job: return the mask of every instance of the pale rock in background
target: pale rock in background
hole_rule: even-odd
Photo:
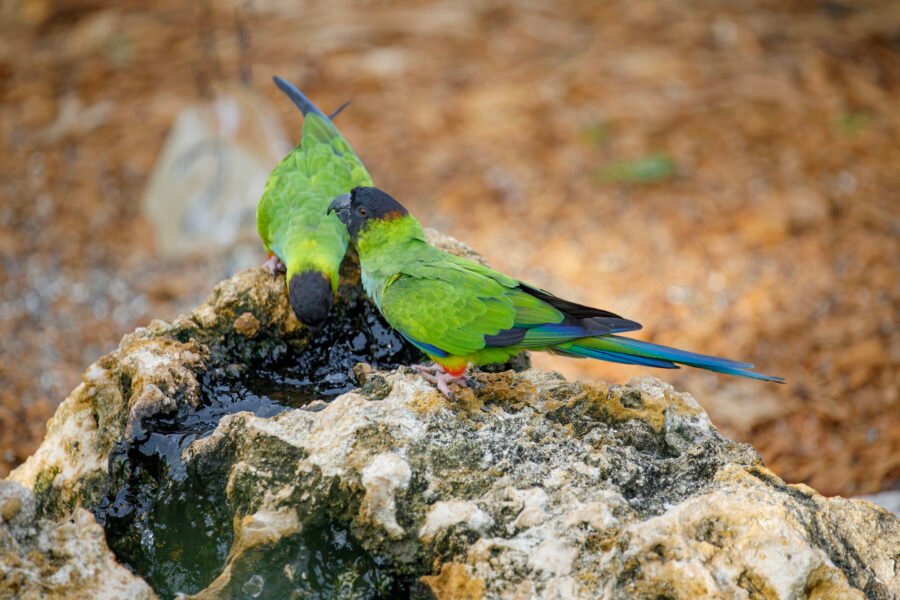
[[[290,149],[290,144],[276,116],[264,98],[248,90],[238,88],[222,94],[212,100],[193,104],[181,110],[170,132],[144,192],[143,209],[153,228],[157,251],[163,256],[179,256],[198,251],[209,252],[228,249],[240,242],[257,245],[255,224],[255,209],[271,171]]]

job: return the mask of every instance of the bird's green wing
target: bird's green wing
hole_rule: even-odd
[[[327,205],[334,198],[358,186],[372,185],[372,181],[362,162],[330,120],[310,112],[305,118],[301,144],[285,157],[271,174],[257,209],[257,224],[260,235],[268,249],[276,254],[288,267],[289,273],[310,269],[322,270],[334,278],[348,243],[346,229],[335,216],[326,214]]]
[[[522,291],[518,281],[475,263],[448,256],[441,260],[405,266],[402,271],[387,282],[382,293],[381,308],[387,320],[406,337],[415,343],[441,350],[432,354],[468,355],[490,345],[499,346],[505,331],[563,321],[563,314],[545,302]]]
[[[382,295],[382,311],[388,322],[410,340],[432,350],[437,355],[467,355],[485,347],[485,335],[495,334],[514,325],[515,312],[511,302],[504,296],[504,288],[490,279],[452,271],[439,278],[423,278],[401,273],[389,280]]]
[[[384,286],[381,309],[387,320],[407,338],[433,354],[467,355],[486,348],[542,348],[584,337],[634,330],[640,328],[639,324],[609,312],[580,305],[564,300],[495,271],[467,260],[445,255],[442,260],[408,264]]]

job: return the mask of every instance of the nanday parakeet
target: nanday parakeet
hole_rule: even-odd
[[[427,378],[449,397],[449,381],[465,381],[464,374],[469,364],[480,365],[502,363],[522,350],[541,350],[576,358],[593,358],[612,362],[674,369],[679,364],[766,381],[783,382],[781,378],[755,373],[751,364],[698,354],[615,335],[640,329],[641,325],[610,312],[570,302],[474,262],[448,254],[427,243],[421,224],[391,196],[374,187],[359,187],[333,200],[329,205],[347,229],[359,256],[364,288],[389,323],[444,370]]]
[[[343,107],[330,117],[324,114],[296,88],[281,78],[274,77],[275,84],[287,94],[304,115],[301,142],[272,170],[257,208],[257,229],[271,258],[265,265],[273,272],[282,265],[286,271],[286,279],[291,307],[298,318],[308,326],[323,322],[332,305],[339,278],[339,268],[348,244],[347,229],[332,215],[325,214],[328,204],[333,198],[358,186],[372,185],[372,181],[362,162],[331,120]]]

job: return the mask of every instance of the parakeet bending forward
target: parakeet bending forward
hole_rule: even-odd
[[[784,380],[752,371],[754,365],[680,350],[624,337],[614,334],[641,329],[639,324],[610,312],[573,303],[469,260],[445,253],[427,243],[421,224],[393,198],[375,187],[358,187],[332,201],[327,210],[334,211],[346,227],[359,255],[364,288],[386,319],[400,333],[441,367],[429,375],[423,367],[423,375],[449,396],[448,383],[455,381],[465,384],[465,372],[469,364],[481,365],[504,362],[521,350],[541,350],[576,358],[593,358],[619,363],[678,369],[676,363],[722,373],[775,382]]]
[[[284,267],[291,306],[298,318],[307,325],[316,325],[324,320],[331,307],[338,282],[339,268],[348,244],[347,229],[333,216],[325,213],[331,199],[358,186],[372,184],[371,180],[361,161],[331,120],[343,107],[330,117],[323,113],[296,88],[281,78],[274,77],[275,84],[287,94],[304,115],[301,142],[279,164],[270,175],[257,208],[257,228],[270,257],[265,265],[273,272]]]

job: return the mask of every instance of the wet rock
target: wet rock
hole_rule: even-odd
[[[252,269],[218,285],[207,303],[170,323],[157,321],[124,338],[119,348],[86,371],[83,382],[60,407],[38,452],[10,476],[35,495],[0,503],[4,523],[31,511],[49,531],[76,515],[97,532],[96,517],[116,558],[145,579],[161,597],[332,597],[340,593],[365,598],[404,596],[451,598],[510,597],[860,597],[887,598],[900,593],[897,571],[900,520],[866,501],[824,498],[805,486],[787,485],[764,467],[753,448],[722,438],[696,400],[651,376],[624,385],[585,384],[533,369],[475,373],[476,389],[460,389],[451,402],[404,365],[421,359],[382,321],[360,293],[354,260],[347,260],[334,319],[314,334],[295,321],[281,280]],[[442,241],[457,252],[471,252],[451,241]]]
[[[37,518],[34,494],[18,483],[0,480],[0,597],[21,599],[88,598],[105,599],[132,598],[136,600],[150,600],[157,597],[148,584],[121,565],[105,543],[103,531],[89,511],[78,507],[66,518],[59,521]]]
[[[246,337],[251,338],[255,336],[259,329],[260,325],[259,321],[249,312],[244,312],[235,322],[234,327],[236,332]]]
[[[267,514],[294,497],[301,522],[342,522],[368,554],[386,559],[402,582],[420,576],[438,597],[452,589],[482,589],[487,596],[534,595],[564,597],[644,597],[671,591],[675,597],[740,596],[760,588],[779,598],[798,597],[811,590],[841,598],[893,592],[897,585],[891,549],[900,539],[900,524],[893,515],[862,502],[822,498],[806,487],[786,485],[762,466],[751,448],[720,438],[693,399],[652,378],[642,378],[622,387],[572,384],[544,372],[534,371],[479,376],[490,412],[463,409],[440,396],[415,376],[399,372],[382,374],[392,387],[388,396],[376,402],[357,392],[341,396],[318,414],[292,410],[269,420],[242,413],[222,421],[214,434],[187,449],[188,463],[220,464],[222,455],[229,457],[229,503],[241,514]],[[297,458],[284,464],[254,458],[265,447]],[[515,407],[493,399],[509,388],[518,390]],[[232,553],[228,563],[241,563],[241,553]],[[279,579],[273,568],[265,578]]]

